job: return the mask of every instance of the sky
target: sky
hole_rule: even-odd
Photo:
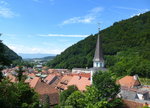
[[[106,28],[110,26],[115,22],[130,18],[136,15],[146,12],[150,10],[150,0],[0,0],[0,33],[2,33],[0,40],[4,40],[2,42],[17,53],[34,53],[55,54],[59,54],[67,48],[81,40],[85,39],[88,35],[95,34],[98,32],[98,26],[100,26],[101,30]],[[97,24],[100,23],[100,25]]]

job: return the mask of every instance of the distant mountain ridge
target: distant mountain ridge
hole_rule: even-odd
[[[23,59],[27,59],[40,58],[51,56],[57,56],[54,54],[42,54],[38,53],[32,54],[18,53],[18,55],[20,55]]]
[[[121,52],[126,51],[130,52],[131,51],[139,53],[143,58],[144,59],[150,60],[150,11],[148,12],[147,12],[138,16],[135,16],[129,19],[116,22],[111,26],[101,31],[100,34],[102,36],[103,40],[102,39],[103,45],[102,44],[104,55],[106,67],[113,66],[115,62],[115,55],[119,54]],[[66,49],[66,50],[59,55],[56,56],[53,60],[48,63],[48,66],[52,68],[70,68],[70,69],[75,67],[82,68],[88,67],[92,67],[93,63],[93,59],[96,45],[97,35],[97,34],[89,36],[88,37],[83,40],[82,40]]]

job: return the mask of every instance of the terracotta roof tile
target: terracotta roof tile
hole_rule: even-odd
[[[38,81],[35,87],[35,91],[40,94],[43,95],[41,94],[46,94],[57,93],[57,90],[49,85],[43,82],[40,81],[42,80],[38,80]]]
[[[40,81],[42,80],[38,80],[38,81],[35,87],[35,91],[39,94],[41,99],[42,99],[43,102],[46,95],[48,95],[50,100],[50,105],[53,105],[58,104],[59,100],[59,94],[57,90],[51,86],[43,82]]]
[[[10,82],[14,82],[12,83],[17,82],[17,78],[11,74],[8,74],[7,76],[10,80]]]
[[[91,74],[89,73],[74,73],[69,75],[75,76],[79,76],[83,77],[90,78]]]
[[[28,74],[29,77],[34,78],[36,75],[33,73]]]
[[[60,80],[58,84],[57,83],[57,88],[63,89],[67,89],[67,86],[70,80],[71,80],[73,76],[64,75]]]
[[[126,76],[124,77],[119,80],[118,79],[118,83],[122,86],[128,87],[129,88],[140,85],[140,83],[138,79],[136,81],[133,76]]]
[[[38,77],[34,77],[30,82],[29,84],[31,88],[35,88],[35,87],[38,82],[40,78]]]
[[[78,76],[73,76],[73,78],[71,80],[68,84],[68,86],[71,85],[76,85],[77,86],[79,90],[83,91],[86,90],[86,86],[90,86],[90,82],[89,78]]]
[[[48,85],[52,80],[56,79],[57,76],[52,74],[49,74],[44,80]]]

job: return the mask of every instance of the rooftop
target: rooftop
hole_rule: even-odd
[[[129,88],[140,85],[140,81],[137,79],[139,78],[135,79],[134,76],[126,76],[124,77],[119,80],[118,79],[118,83],[122,86],[128,87]]]

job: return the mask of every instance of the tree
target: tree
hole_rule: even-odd
[[[83,93],[79,91],[74,91],[67,99],[65,102],[65,105],[68,106],[72,106],[74,108],[81,108],[85,107],[85,103],[84,99],[85,97]]]
[[[23,72],[25,72],[25,70],[23,70],[23,66],[18,66],[18,69],[14,70],[17,72],[17,77],[19,82],[22,80],[23,76]],[[24,77],[25,77],[25,76],[24,75]]]
[[[16,83],[11,83],[9,80],[5,79],[7,80],[3,80],[0,84],[0,104],[2,108],[38,108],[39,106],[39,99],[37,93],[33,92],[35,91],[29,87],[29,85],[22,82]]]
[[[65,102],[67,99],[73,92],[78,90],[78,88],[76,86],[72,85],[73,86],[69,86],[67,90],[65,90],[60,93],[60,106],[64,106],[65,104]]]
[[[3,77],[2,72],[1,72],[4,68],[4,66],[9,66],[11,62],[5,55],[5,51],[4,44],[3,45],[2,40],[0,40],[0,83]],[[0,37],[2,35],[0,32]]]
[[[63,101],[61,102],[64,102],[63,107],[68,108],[116,108],[116,107],[120,108],[122,107],[122,103],[121,99],[117,98],[116,97],[116,96],[119,91],[119,86],[115,84],[115,80],[110,72],[100,72],[102,71],[95,73],[93,77],[93,85],[86,88],[88,89],[84,92],[83,92],[76,90],[68,90],[72,92],[69,93],[65,91],[68,91],[66,90],[62,92],[64,93],[61,98]],[[62,107],[62,104],[60,104],[60,107]]]
[[[117,60],[118,60],[113,67],[110,68],[111,71],[118,77],[128,75],[133,75],[137,74],[141,77],[150,77],[150,61],[146,59],[144,59],[140,53],[136,51],[129,51],[131,50],[127,51],[119,52],[116,56]]]
[[[132,54],[132,51],[134,51],[142,56],[142,59],[146,59],[146,60],[150,61],[150,37],[149,39],[150,33],[150,29],[149,31],[150,25],[150,12],[146,12],[146,13],[140,15],[129,19],[120,21],[113,24],[113,26],[111,26],[101,31],[100,30],[101,34],[100,34],[103,38],[102,44],[106,66],[107,68],[112,67],[114,66],[118,59],[116,56],[119,53],[123,51],[127,51]],[[66,50],[59,55],[56,56],[53,60],[49,61],[48,66],[52,67],[53,68],[70,68],[79,67],[83,68],[88,67],[92,67],[92,61],[94,54],[97,36],[99,34],[95,34],[95,35],[88,36],[88,37],[83,40],[82,40],[66,49]],[[125,69],[120,68],[117,70],[121,69],[122,72]],[[123,58],[125,57],[123,56],[122,56]],[[126,63],[128,62],[127,60]]]
[[[98,97],[98,100],[105,99],[105,98],[108,99],[114,99],[119,92],[119,85],[116,85],[116,84],[115,80],[116,81],[113,77],[113,74],[109,72],[104,72],[98,71],[100,72],[96,72],[93,76],[93,86],[94,86],[98,89],[98,93],[101,95]]]
[[[45,95],[45,100],[43,104],[43,107],[41,108],[50,108],[50,99],[48,95]]]

